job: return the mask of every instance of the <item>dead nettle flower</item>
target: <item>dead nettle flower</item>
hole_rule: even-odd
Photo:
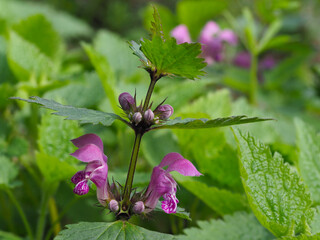
[[[164,201],[162,201],[162,209],[167,213],[175,213],[177,208],[178,200],[176,197],[177,186],[178,185],[169,172],[176,171],[185,176],[198,176],[202,175],[189,160],[183,158],[183,156],[178,153],[169,153],[164,157],[159,165],[154,168],[151,176],[151,180],[147,189],[144,195],[145,199],[144,204],[146,213],[151,211],[155,208],[160,197],[163,197]],[[166,170],[163,168],[167,166],[169,167]]]
[[[145,121],[150,124],[153,122],[154,118],[154,114],[152,110],[150,109],[149,109],[145,111],[144,116]]]
[[[133,115],[132,120],[135,124],[136,125],[137,125],[141,122],[142,118],[142,114],[139,112],[135,112]]]
[[[97,198],[101,205],[105,206],[112,202],[113,209],[115,209],[115,204],[116,200],[113,200],[113,195],[110,189],[107,177],[108,177],[108,167],[107,162],[108,158],[103,152],[103,143],[101,139],[97,135],[93,134],[87,134],[78,138],[71,140],[74,145],[80,149],[71,154],[71,155],[81,161],[87,163],[85,170],[77,172],[70,180],[76,185],[74,189],[74,193],[78,195],[83,195],[88,193],[89,189],[88,180],[90,180],[96,185],[97,189]]]
[[[227,43],[231,45],[236,45],[238,41],[237,37],[232,30],[228,29],[221,30],[217,23],[213,21],[209,21],[203,28],[200,34],[199,41],[202,45],[202,56],[209,65],[215,62],[219,62],[223,60],[224,56],[224,43]],[[190,35],[186,26],[184,25],[180,25],[172,30],[171,35],[176,39],[178,44],[186,42],[190,43],[191,41]]]
[[[145,111],[143,112],[142,108],[142,104],[139,106],[136,105],[136,99],[126,92],[119,94],[119,102],[122,108],[133,125],[137,126],[140,123],[145,126],[150,126],[154,124],[155,123],[159,123],[161,119],[162,120],[167,120],[173,113],[173,107],[167,104],[163,105],[161,104],[153,111],[149,108]]]
[[[118,99],[120,104],[120,105],[124,111],[129,111],[133,109],[134,107],[135,109],[136,104],[135,100],[128,92],[124,92],[120,94]]]

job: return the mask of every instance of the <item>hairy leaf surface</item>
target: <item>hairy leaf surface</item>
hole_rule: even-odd
[[[81,222],[77,224],[67,225],[67,229],[61,231],[55,239],[56,240],[66,240],[64,239],[73,240],[107,240],[111,239],[118,240],[147,240],[151,239],[156,240],[168,240],[175,239],[174,236],[157,232],[152,231],[133,225],[125,221],[117,221],[112,223],[100,222]]]
[[[269,118],[250,117],[244,116],[246,115],[242,115],[240,116],[234,116],[223,118],[219,118],[210,120],[205,118],[196,119],[194,118],[187,118],[183,119],[179,117],[172,120],[170,120],[161,125],[156,126],[152,129],[168,128],[175,129],[189,129],[210,128],[220,127],[250,123],[264,121],[273,120]]]
[[[312,197],[315,202],[320,203],[320,143],[319,145],[320,140],[320,136],[316,134],[316,130],[302,121],[303,120],[296,119],[295,121],[297,136],[297,145],[299,149],[299,153],[298,164],[299,171],[305,183],[310,191]]]
[[[310,195],[307,191],[303,183],[295,171],[292,170],[288,164],[283,162],[282,156],[278,153],[272,154],[269,148],[257,140],[249,134],[245,134],[235,129],[235,134],[238,144],[240,159],[240,170],[244,187],[251,207],[254,213],[262,225],[271,231],[276,237],[289,236],[294,236],[300,233],[305,233],[309,231],[308,223],[310,223],[314,215],[314,211],[311,207],[312,203]]]
[[[65,119],[72,120],[77,120],[81,122],[79,123],[84,123],[101,124],[105,126],[110,126],[116,119],[125,121],[119,116],[115,114],[111,113],[107,113],[89,109],[83,108],[77,108],[72,106],[64,105],[58,103],[52,100],[44,99],[36,96],[34,97],[30,97],[30,99],[23,99],[18,97],[14,97],[10,99],[16,99],[24,101],[31,103],[35,103],[40,105],[48,109],[56,111],[52,114],[68,117]]]
[[[184,230],[185,235],[180,235],[178,239],[185,240],[193,240],[197,239],[206,240],[270,240],[274,239],[272,235],[262,226],[260,224],[252,213],[241,212],[237,212],[232,215],[228,215],[224,216],[224,220],[219,220],[201,221],[197,222],[200,228],[195,228],[195,227]]]

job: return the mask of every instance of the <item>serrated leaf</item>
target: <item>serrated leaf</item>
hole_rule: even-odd
[[[320,234],[315,234],[317,235],[310,235],[312,236],[306,235],[300,235],[296,237],[285,237],[277,239],[278,240],[320,240]]]
[[[252,117],[248,117],[244,115],[240,115],[242,116],[233,116],[225,118],[219,118],[210,120],[205,118],[196,119],[194,118],[188,118],[182,119],[179,117],[172,120],[170,120],[161,125],[156,126],[151,129],[161,129],[165,128],[178,129],[190,129],[209,128],[222,127],[234,125],[257,122],[273,120],[274,119],[266,118]]]
[[[13,163],[10,159],[3,155],[0,155],[0,188],[7,187],[12,187],[15,185],[14,181],[18,174],[19,170],[17,165]]]
[[[199,228],[188,228],[184,230],[185,235],[180,235],[178,239],[185,240],[194,240],[198,239],[205,240],[272,240],[273,238],[271,234],[262,226],[260,224],[252,213],[241,212],[237,212],[232,215],[226,215],[223,220],[198,221]]]
[[[141,50],[141,44],[139,44],[134,41],[130,41],[129,44],[129,46],[133,52],[133,54],[137,56],[145,67],[148,65],[148,61],[146,57],[142,51]]]
[[[299,171],[305,183],[310,191],[312,198],[316,203],[320,204],[320,146],[319,144],[320,140],[320,136],[316,134],[316,130],[299,119],[295,119],[295,123],[297,136],[297,145],[299,149],[298,166]]]
[[[308,224],[313,219],[314,212],[311,207],[312,203],[310,195],[305,188],[296,172],[293,171],[288,164],[283,162],[282,156],[278,153],[272,154],[268,147],[261,143],[249,134],[245,134],[237,130],[234,131],[238,144],[240,159],[240,170],[244,187],[251,207],[253,211],[260,223],[272,232],[276,237],[289,236],[293,236],[296,234],[308,232]]]
[[[169,215],[173,215],[187,220],[192,221],[192,219],[190,217],[190,213],[185,211],[185,209],[180,207],[177,207],[176,213],[172,213]],[[156,206],[154,210],[155,211],[163,212],[163,210],[161,206],[161,202],[159,201]]]
[[[201,70],[207,65],[203,61],[205,60],[198,57],[201,52],[201,45],[198,43],[189,43],[177,44],[175,38],[170,38],[164,41],[158,36],[154,36],[152,40],[144,39],[141,43],[141,50],[150,62],[151,68],[157,69],[157,74],[182,76],[181,77],[192,79],[199,78],[199,76],[204,75],[204,72]]]
[[[53,114],[61,116],[65,116],[69,120],[77,120],[81,122],[79,123],[84,123],[101,124],[105,126],[109,126],[115,121],[113,120],[117,120],[126,121],[117,115],[112,113],[107,113],[89,109],[83,108],[77,108],[72,106],[64,105],[58,103],[52,100],[45,99],[38,97],[34,96],[29,99],[23,99],[18,97],[14,97],[10,98],[38,104],[45,108],[50,109],[55,111]]]
[[[111,239],[120,240],[144,240],[148,239],[159,240],[168,240],[175,239],[174,236],[167,234],[152,231],[133,225],[126,221],[117,221],[112,223],[98,222],[81,222],[77,224],[67,225],[67,229],[60,232],[54,239],[57,240],[89,240],[107,240]]]
[[[246,202],[245,196],[237,193],[233,193],[227,190],[221,189],[214,187],[209,186],[204,183],[198,181],[186,180],[185,181],[186,177],[181,177],[177,174],[173,173],[174,177],[178,182],[181,185],[201,200],[209,207],[216,212],[221,216],[227,214],[231,214],[237,211],[243,211],[248,209],[247,200]]]
[[[153,21],[151,23],[151,29],[150,29],[152,34],[152,38],[156,36],[158,36],[164,39],[164,35],[162,27],[162,25],[159,13],[156,7],[154,5],[153,7],[154,12],[153,15]]]

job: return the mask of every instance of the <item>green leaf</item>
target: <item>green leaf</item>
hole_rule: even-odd
[[[106,30],[101,30],[103,31],[99,31],[93,42],[93,47],[95,51],[105,58],[111,69],[114,73],[116,78],[130,77],[138,73],[143,71],[137,68],[139,62],[135,56],[133,56],[127,43],[127,41],[116,34]]]
[[[161,129],[165,128],[178,129],[190,129],[209,128],[222,127],[241,124],[257,122],[273,120],[273,119],[268,118],[248,117],[244,115],[240,115],[242,116],[234,116],[223,118],[219,118],[211,120],[203,118],[198,119],[192,118],[181,119],[180,117],[170,120],[166,122],[161,125],[157,125],[151,129]]]
[[[316,213],[314,218],[311,224],[310,225],[312,234],[313,233],[319,233],[320,235],[320,206],[317,206],[316,211]]]
[[[177,207],[176,213],[169,214],[171,215],[179,217],[187,220],[192,221],[192,219],[190,217],[190,213],[185,211],[185,209],[180,207]],[[163,212],[164,213],[162,208],[161,207],[161,202],[159,201],[156,206],[154,210],[155,211]]]
[[[241,212],[237,212],[232,215],[228,215],[224,216],[222,220],[198,221],[199,228],[188,228],[184,230],[185,235],[180,235],[178,239],[185,240],[194,240],[198,239],[205,240],[272,240],[273,238],[271,234],[263,227],[261,226],[252,213]]]
[[[10,159],[3,155],[0,155],[0,188],[7,187],[9,187],[10,188],[15,186],[16,184],[14,181],[18,174],[19,170],[17,165],[13,163]]]
[[[36,163],[46,182],[47,183],[57,183],[64,180],[68,179],[69,180],[77,171],[75,164],[71,164],[66,161],[64,161],[55,156],[46,154],[47,153],[41,152],[37,152],[35,158],[36,156]]]
[[[106,94],[111,104],[113,111],[117,113],[120,113],[120,109],[118,106],[116,94],[117,94],[114,89],[115,89],[115,79],[114,74],[111,67],[105,57],[98,53],[93,47],[88,44],[82,42],[82,46],[86,52],[97,73],[98,74]]]
[[[153,21],[151,23],[151,29],[150,29],[152,34],[152,38],[156,37],[154,36],[162,37],[160,38],[164,39],[164,35],[161,21],[159,13],[156,7],[154,5],[153,8],[154,11],[153,16]]]
[[[201,52],[201,45],[198,43],[189,43],[177,44],[175,38],[170,38],[164,41],[158,36],[154,36],[152,40],[144,39],[141,43],[141,50],[149,61],[148,67],[150,67],[157,70],[157,74],[182,76],[181,77],[192,79],[199,78],[199,76],[204,75],[204,72],[201,70],[207,65],[203,61],[205,60],[198,57]]]
[[[296,237],[285,237],[277,239],[278,240],[320,240],[320,234],[315,234],[317,235],[300,235]]]
[[[297,145],[299,149],[298,166],[299,171],[305,183],[310,191],[312,198],[316,203],[320,204],[320,163],[319,158],[320,160],[320,147],[319,143],[320,141],[320,136],[316,134],[316,130],[299,119],[295,119],[295,123],[297,135]]]
[[[22,238],[15,235],[11,233],[2,231],[0,229],[0,240],[23,240]]]
[[[106,98],[101,82],[98,76],[95,72],[85,72],[72,81],[71,81],[66,85],[46,92],[43,96],[43,98],[50,99],[60,99],[60,98],[64,100],[66,104],[70,105],[74,105],[80,107],[91,108],[89,107],[97,106],[100,102]]]
[[[311,207],[312,203],[310,195],[305,188],[296,172],[291,169],[288,163],[284,163],[280,154],[276,153],[272,156],[270,149],[249,134],[244,134],[238,130],[234,131],[238,144],[240,159],[240,170],[244,187],[251,207],[254,213],[262,225],[271,231],[276,237],[289,236],[293,236],[300,233],[307,233],[309,230],[308,223],[313,219],[314,211]]]
[[[247,202],[244,195],[233,193],[227,190],[219,189],[215,187],[211,187],[202,182],[189,180],[187,180],[191,178],[182,177],[177,174],[173,173],[174,177],[179,183],[181,185],[201,200],[209,207],[216,212],[221,216],[239,211],[247,210],[248,208]]]
[[[154,6],[155,6],[158,12],[161,17],[162,27],[165,38],[169,37],[170,36],[170,32],[174,27],[178,25],[178,22],[176,16],[172,12],[170,8],[166,6],[154,3],[151,4],[145,7],[143,13],[143,22],[145,29],[149,30],[152,26],[152,22],[154,11]]]
[[[67,225],[67,229],[61,231],[55,239],[56,240],[66,240],[64,239],[73,240],[83,240],[87,239],[94,240],[107,240],[111,239],[120,240],[143,240],[147,239],[160,240],[164,240],[175,239],[172,235],[151,231],[131,224],[126,221],[117,221],[112,223],[98,222],[82,222],[77,224]]]
[[[39,76],[43,74],[49,75],[52,71],[53,73],[54,65],[53,61],[42,52],[40,51],[38,47],[26,40],[14,31],[10,31],[10,37],[8,47],[8,54],[7,56],[9,65],[11,69],[17,78],[23,81],[27,81],[33,75]]]
[[[25,40],[31,43],[39,49],[39,51],[45,55],[52,60],[56,58],[60,51],[61,46],[62,42],[60,37],[56,31],[53,28],[50,22],[42,15],[34,15],[16,24],[12,27],[14,31],[18,34]]]
[[[40,152],[47,154],[49,156],[53,156],[58,158],[61,162],[65,162],[73,164],[80,162],[69,154],[76,150],[70,140],[79,137],[83,134],[83,130],[79,126],[77,122],[71,121],[65,121],[61,118],[53,117],[47,112],[41,117],[41,124],[39,125],[38,132],[39,137],[37,141]]]
[[[139,44],[134,41],[130,41],[129,44],[129,46],[133,52],[133,54],[137,56],[140,60],[144,67],[147,67],[148,63],[148,60],[144,54],[141,50],[141,44]]]
[[[126,121],[116,114],[111,113],[107,113],[89,109],[83,108],[77,108],[72,106],[64,105],[58,103],[52,100],[45,99],[38,97],[34,96],[29,99],[24,99],[17,97],[13,97],[10,99],[16,99],[24,101],[31,103],[35,103],[40,105],[45,108],[57,111],[52,114],[68,117],[65,119],[72,120],[77,120],[81,122],[79,123],[84,123],[101,124],[105,126],[109,126],[116,120]]]
[[[83,21],[63,12],[55,10],[51,6],[37,2],[32,2],[8,0],[0,0],[1,11],[0,12],[0,18],[4,19],[9,23],[14,23],[30,16],[37,14],[43,14],[52,24],[56,31],[64,37],[68,38],[80,36],[89,36],[92,34],[92,30],[88,24]]]
[[[274,37],[277,34],[281,27],[282,26],[282,22],[280,20],[277,20],[273,21],[264,34],[262,38],[259,42],[257,52],[258,50],[258,54],[259,54],[264,51],[266,47],[269,43]]]

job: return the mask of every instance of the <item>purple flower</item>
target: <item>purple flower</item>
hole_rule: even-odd
[[[154,167],[149,185],[145,194],[146,198],[145,203],[146,208],[145,212],[150,212],[155,208],[160,197],[163,197],[164,201],[162,201],[162,209],[167,213],[175,213],[177,208],[178,200],[176,197],[177,184],[169,172],[176,171],[185,176],[198,176],[202,175],[189,160],[183,158],[183,156],[178,153],[169,153],[163,158],[161,162],[158,166]],[[167,166],[169,167],[166,170],[163,168]]]
[[[88,180],[91,180],[97,187],[97,197],[99,201],[103,206],[107,206],[106,201],[110,200],[109,199],[109,185],[107,179],[108,171],[107,160],[107,156],[103,152],[103,144],[101,139],[97,135],[93,134],[87,134],[78,138],[71,140],[74,145],[80,149],[71,154],[71,155],[83,162],[87,163],[85,170],[77,172],[70,180],[76,185],[74,189],[74,193],[81,195],[87,194],[89,190]]]
[[[187,43],[191,43],[191,40],[190,35],[188,29],[186,25],[181,24],[176,27],[171,31],[171,35],[177,40],[177,44],[181,44],[187,42]]]
[[[173,114],[174,110],[172,106],[168,104],[164,104],[166,105],[162,105],[158,106],[155,110],[155,114],[157,114],[161,120],[166,120]]]
[[[211,64],[215,62],[219,62],[223,60],[224,45],[223,44],[224,42],[228,43],[232,45],[236,45],[238,40],[237,41],[237,37],[231,30],[227,29],[221,31],[219,26],[214,22],[213,21],[209,21],[204,27],[201,32],[200,36],[199,41],[202,45],[202,54],[208,64]]]
[[[236,55],[233,61],[233,64],[238,67],[242,68],[249,69],[251,64],[251,57],[249,52],[244,52],[246,51],[242,52],[241,52]]]
[[[133,97],[127,92],[124,92],[119,95],[119,99],[118,99],[121,106],[124,111],[127,111],[133,108],[134,105],[135,107],[135,101]]]
[[[238,41],[238,38],[232,30],[228,29],[221,30],[217,23],[213,21],[209,21],[203,28],[199,37],[199,41],[202,45],[202,55],[207,63],[211,64],[215,62],[219,62],[223,60],[224,44],[225,43],[232,45],[236,45]],[[191,41],[190,35],[186,26],[184,25],[179,25],[171,31],[171,35],[176,39],[178,44],[186,42],[190,43]]]

